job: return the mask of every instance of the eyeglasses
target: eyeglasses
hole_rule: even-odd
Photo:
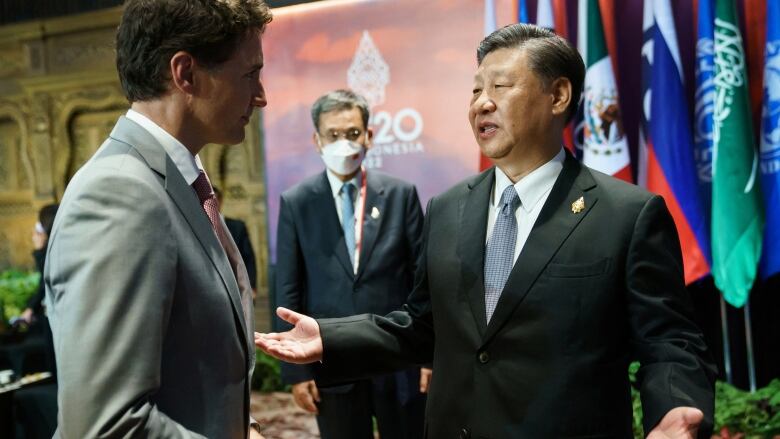
[[[321,137],[329,143],[334,142],[342,138],[346,139],[350,141],[355,141],[363,135],[363,131],[357,128],[353,128],[345,131],[334,130],[330,130],[323,134],[320,134]]]

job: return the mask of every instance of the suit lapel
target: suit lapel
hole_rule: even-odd
[[[322,228],[323,233],[319,236],[323,236],[326,242],[324,242],[325,248],[332,248],[333,254],[351,278],[354,277],[354,270],[348,254],[342,227],[339,221],[334,199],[330,184],[325,171],[321,174],[320,181],[314,186],[313,208],[313,212],[325,214],[313,220],[318,222],[313,226]]]
[[[483,338],[483,342],[490,340],[510,317],[517,305],[521,302],[554,255],[580,222],[586,217],[597,201],[596,194],[587,192],[596,185],[588,170],[573,158],[568,153],[562,171],[555,183],[513,268]],[[577,213],[573,212],[572,203],[580,197],[585,199],[585,209]]]
[[[386,199],[384,188],[376,177],[372,177],[373,173],[366,173],[367,180],[366,199],[363,207],[364,209],[362,232],[362,242],[360,252],[357,278],[360,278],[365,269],[377,239],[379,231],[383,222],[386,211]],[[374,212],[378,212],[378,216],[374,218],[370,215]]]
[[[165,181],[165,188],[189,224],[202,247],[221,277],[235,314],[241,326],[240,331],[243,345],[247,345],[246,325],[238,287],[232,268],[225,252],[218,240],[196,194],[186,182],[176,166],[161,146],[146,130],[125,117],[121,117],[111,136],[134,147],[144,158],[152,169],[164,177]]]
[[[480,334],[484,334],[487,325],[485,316],[484,285],[484,255],[489,203],[494,180],[494,172],[493,168],[479,175],[469,186],[468,192],[465,198],[461,200],[459,208],[460,216],[460,221],[457,250],[461,264],[461,286],[468,296],[468,301],[476,324]]]

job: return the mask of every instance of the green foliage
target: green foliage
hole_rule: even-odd
[[[780,435],[780,379],[775,379],[765,387],[758,390],[752,394],[720,381],[716,382],[715,414],[714,418],[716,435],[726,428],[732,436],[736,433],[745,433],[745,439],[762,439]],[[642,409],[638,391],[636,387],[636,374],[639,368],[639,363],[635,362],[629,366],[629,376],[632,386],[631,393],[634,412],[633,425],[634,438],[643,438],[642,421]]]
[[[290,391],[289,386],[285,386],[282,382],[281,378],[280,365],[278,360],[257,349],[256,352],[256,362],[252,380],[252,389],[262,392],[285,391]]]
[[[766,387],[759,389],[754,393],[746,392],[724,382],[716,382],[715,432],[719,431],[725,426],[731,433],[740,432],[745,433],[748,438],[765,438],[780,434],[780,379],[774,379]]]
[[[10,270],[0,273],[0,316],[3,322],[7,322],[12,317],[17,316],[25,309],[27,300],[36,292],[40,278],[40,274],[36,272],[24,272],[16,270]]]
[[[633,413],[633,422],[632,427],[634,438],[644,438],[642,422],[643,416],[641,403],[638,388],[637,390],[636,375],[640,366],[639,362],[634,362],[629,365],[629,378],[631,385],[631,393]]]

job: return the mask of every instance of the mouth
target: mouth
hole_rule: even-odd
[[[478,131],[479,138],[486,139],[492,137],[496,133],[498,129],[497,125],[491,122],[484,121],[479,123],[477,127]]]

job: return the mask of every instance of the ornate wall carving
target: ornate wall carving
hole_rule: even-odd
[[[114,34],[121,12],[119,7],[86,14],[16,24],[0,27],[0,271],[11,267],[32,268],[30,235],[41,205],[59,201],[70,178],[104,141],[117,119],[129,106],[121,91],[114,64]],[[268,293],[267,276],[266,207],[262,148],[259,129],[260,119],[257,114],[248,126],[246,141],[236,146],[208,145],[201,153],[201,158],[212,180],[223,189],[225,195],[223,214],[246,221],[255,248],[259,277],[257,312],[258,327],[267,328],[269,314],[265,307]]]

